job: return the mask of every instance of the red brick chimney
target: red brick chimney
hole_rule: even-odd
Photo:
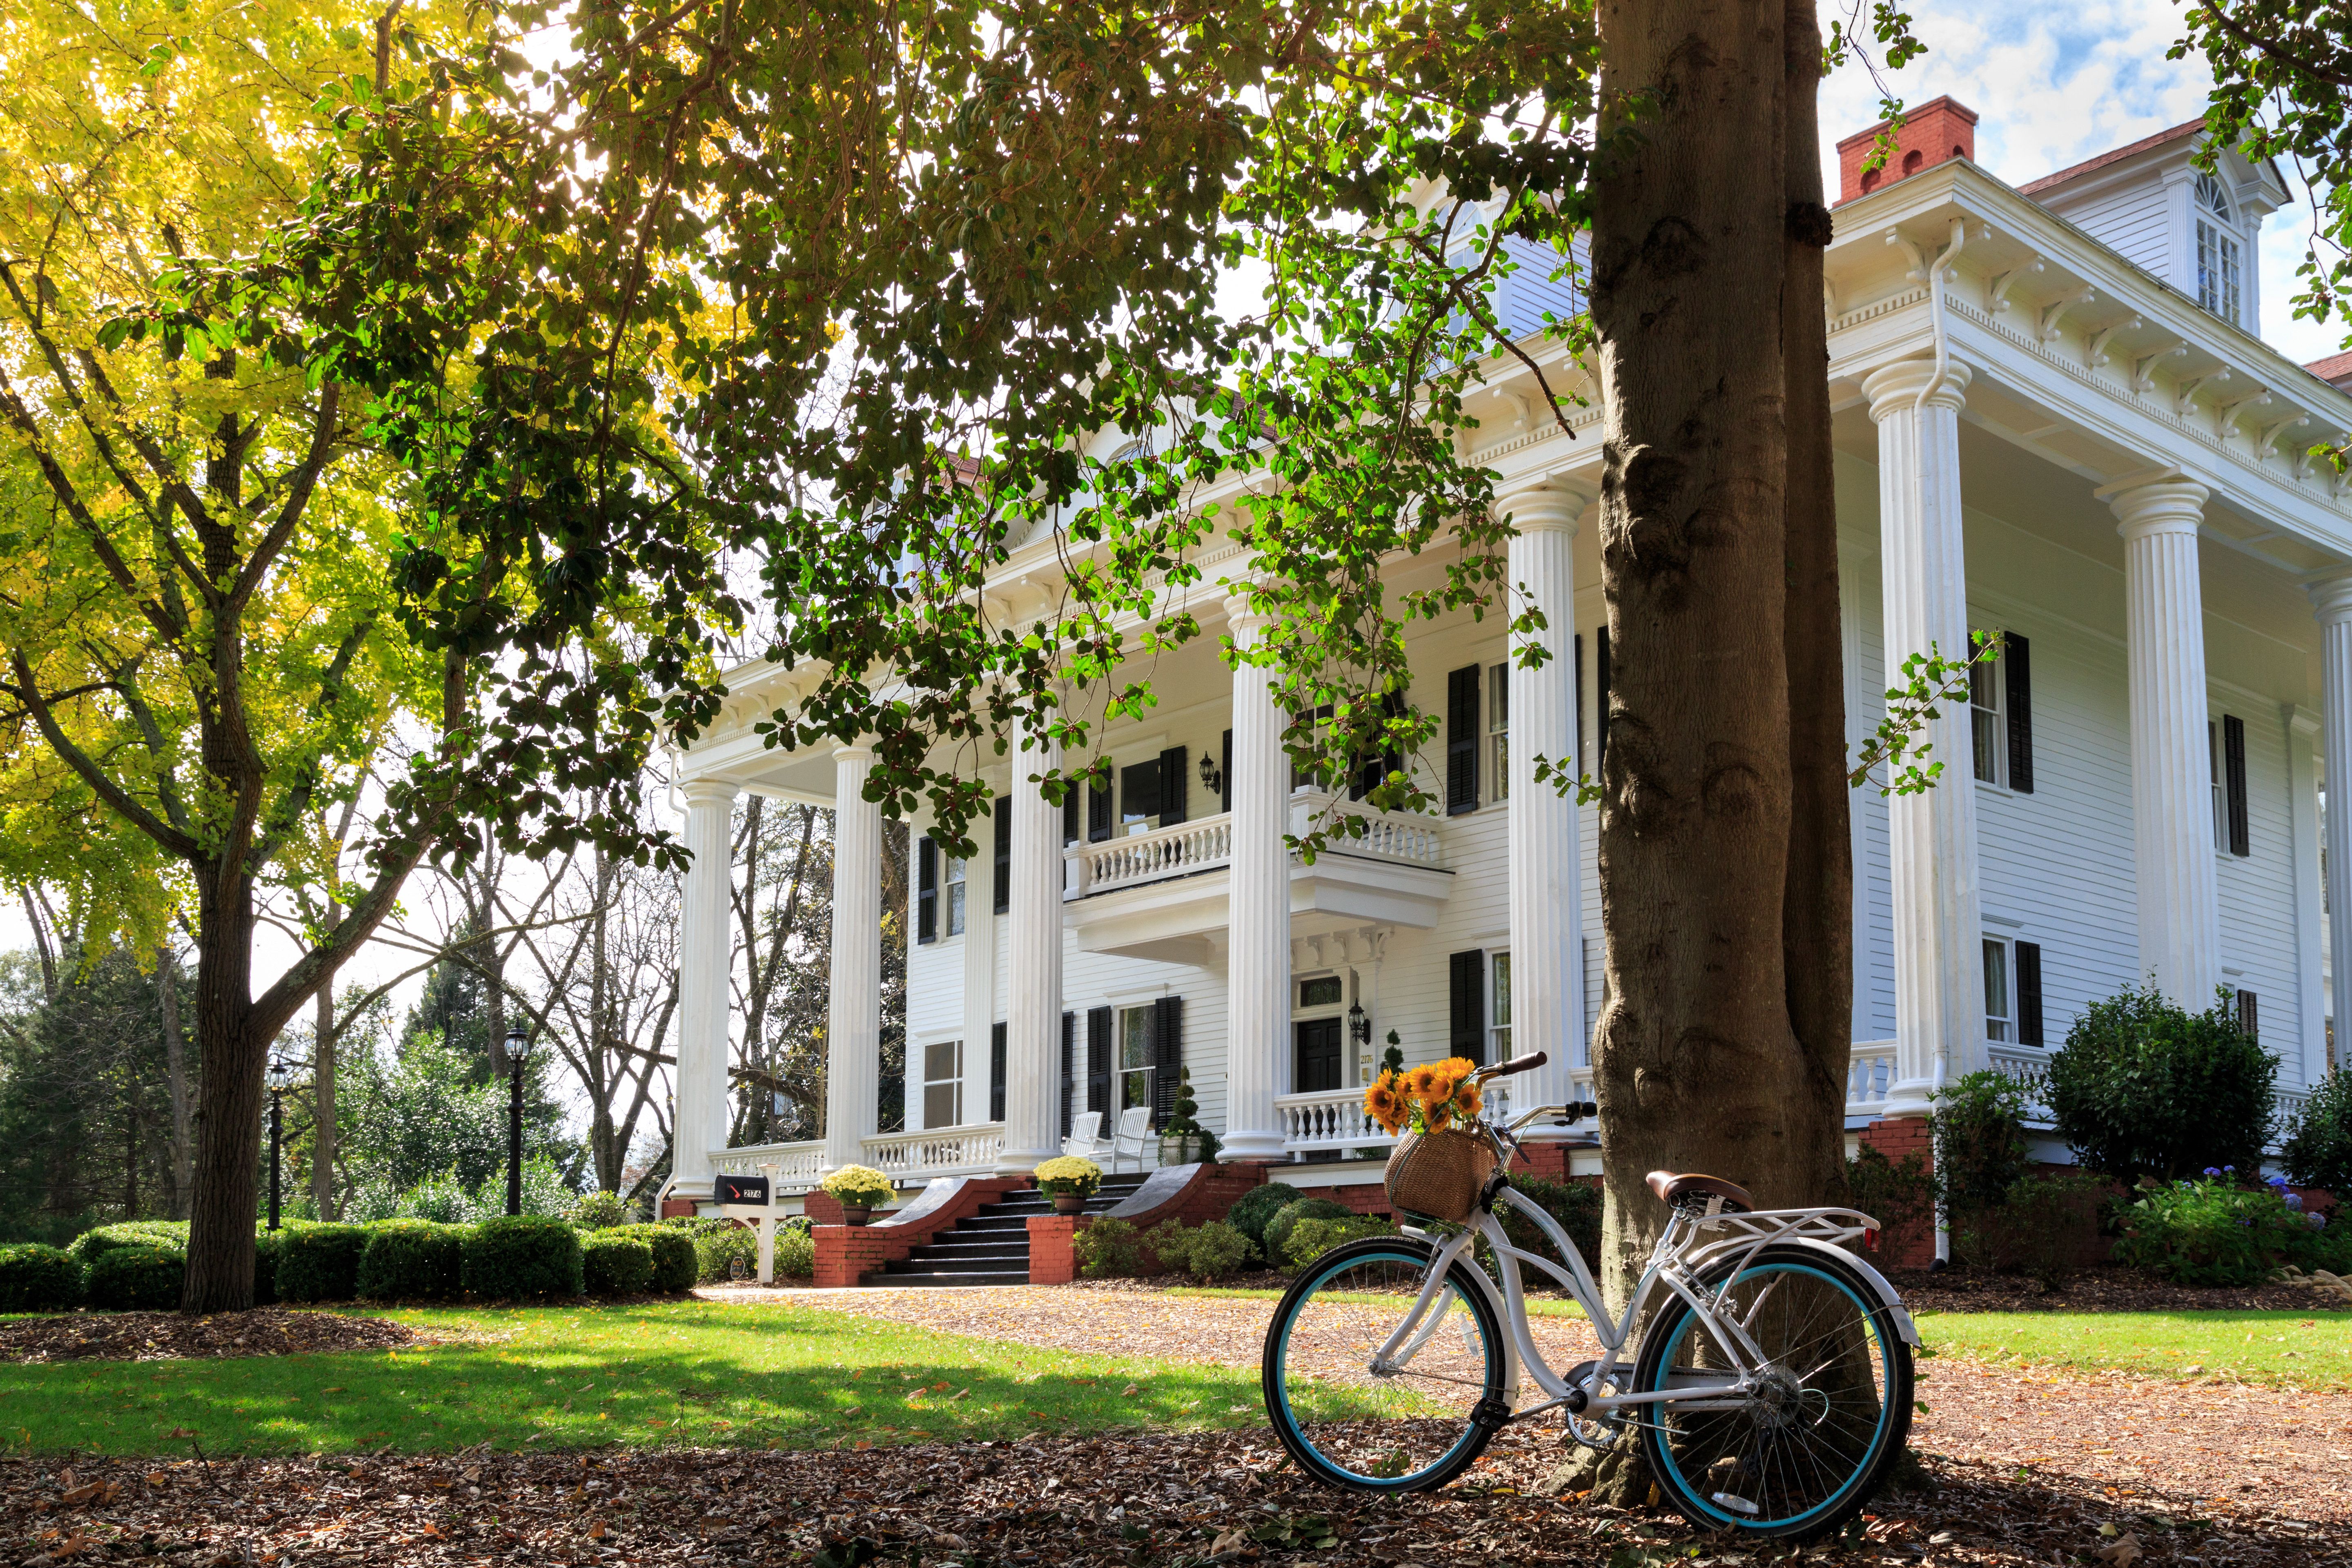
[[[1841,182],[1840,204],[1953,158],[1974,160],[1977,113],[1946,95],[1906,111],[1894,154],[1876,170],[1864,170],[1885,121],[1838,142]]]

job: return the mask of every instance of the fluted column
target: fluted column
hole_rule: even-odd
[[[1283,719],[1265,668],[1241,663],[1233,671],[1232,837],[1229,872],[1227,1104],[1223,1151],[1233,1160],[1275,1158],[1283,1153],[1283,1137],[1274,1102],[1289,1032],[1290,941],[1288,856],[1285,847],[1288,762],[1282,742]],[[1225,601],[1233,639],[1238,648],[1254,647],[1270,619],[1251,610],[1244,595]]]
[[[1013,758],[1011,811],[1005,1129],[998,1170],[1008,1174],[1030,1171],[1059,1151],[1060,1013],[1062,1009],[1064,863],[1061,811],[1044,793],[1040,776],[1059,765],[1059,745],[1043,734],[1024,734]]]
[[[692,780],[679,786],[687,805],[686,845],[690,856],[684,886],[679,931],[679,1031],[673,1119],[672,1195],[698,1201],[710,1197],[713,1177],[712,1155],[726,1149],[728,1134],[729,979],[731,947],[728,916],[731,869],[731,807],[739,786],[720,780]]]
[[[862,746],[844,746],[835,752],[832,946],[828,1006],[825,1163],[827,1170],[863,1162],[862,1140],[877,1131],[878,1121],[880,976],[880,808],[862,793],[872,766],[873,752]]]
[[[2322,785],[2329,794],[2323,824],[2329,969],[2336,999],[2352,986],[2352,575],[2315,584],[2310,590],[2321,627],[2321,713]],[[2352,1026],[2352,1012],[2337,999],[2330,1010],[2341,1025]],[[2345,1045],[2338,1043],[2337,1063],[2352,1061]],[[2339,1042],[2352,1038],[2340,1033]]]
[[[2210,1008],[2220,974],[2219,901],[2198,532],[2208,489],[2168,468],[2105,487],[2094,493],[2111,505],[2125,540],[2129,713],[2140,969],[2166,995],[2194,1013]]]
[[[1574,778],[1580,773],[1573,645],[1575,625],[1573,546],[1578,521],[1589,498],[1584,491],[1558,483],[1512,492],[1501,501],[1517,531],[1509,541],[1507,564],[1515,614],[1533,606],[1547,619],[1544,629],[1512,640],[1508,673],[1508,913],[1511,956],[1512,1047],[1515,1053],[1546,1052],[1548,1065],[1512,1082],[1511,1101],[1517,1110],[1569,1100],[1571,1067],[1582,1063],[1587,1047],[1581,956],[1580,813],[1575,793],[1536,782],[1535,764],[1539,756]],[[1536,643],[1548,656],[1539,666],[1527,666],[1517,657],[1521,642]]]
[[[1946,767],[1933,789],[1888,798],[1896,1022],[1896,1081],[1888,1088],[1887,1117],[1928,1115],[1933,1088],[1986,1064],[1975,794],[1969,714],[1965,705],[1944,704],[1921,738]],[[1947,658],[1966,658],[1969,649],[1957,422],[1970,374],[1967,365],[1948,363],[1939,383],[1931,361],[1910,360],[1882,367],[1863,381],[1878,431],[1885,658],[1890,685],[1904,659],[1933,649]]]

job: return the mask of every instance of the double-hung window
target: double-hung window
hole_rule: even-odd
[[[1509,702],[1508,664],[1500,662],[1490,668],[1486,728],[1491,800],[1507,800],[1509,791],[1508,753]]]
[[[1115,1067],[1114,1104],[1108,1109],[1116,1111],[1153,1105],[1154,1009],[1149,1005],[1129,1007],[1121,1011]]]
[[[928,1129],[957,1126],[962,1122],[962,1041],[952,1040],[930,1043],[923,1047],[923,1126]]]
[[[961,858],[949,857],[943,858],[943,879],[947,919],[945,934],[950,937],[961,934],[967,927],[967,885],[966,862]]]
[[[1982,942],[1987,1039],[1997,1042],[2008,1042],[2016,1039],[2016,1011],[2011,980],[2011,946],[2007,941],[1987,938]]]
[[[1489,968],[1491,978],[1491,1003],[1487,1013],[1491,1022],[1488,1031],[1488,1063],[1506,1061],[1511,1057],[1512,1020],[1510,978],[1511,959],[1507,951],[1492,953]]]
[[[2196,273],[2200,305],[2234,323],[2242,322],[2242,248],[2234,228],[2231,205],[2226,191],[2212,174],[2200,174],[2194,186],[2196,258]]]
[[[2009,734],[2005,707],[2002,661],[2000,657],[1979,660],[1970,667],[1969,680],[1971,733],[1974,778],[1979,781],[2002,786],[2008,783]]]

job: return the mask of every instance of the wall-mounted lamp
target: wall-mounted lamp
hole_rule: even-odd
[[[1347,1016],[1351,1040],[1360,1047],[1370,1044],[1371,1034],[1371,1023],[1359,1002],[1351,1005]]]
[[[1200,758],[1198,770],[1203,786],[1210,794],[1222,795],[1223,784],[1223,775],[1209,755],[1204,752]]]

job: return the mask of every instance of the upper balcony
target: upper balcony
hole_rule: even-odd
[[[1064,916],[1081,950],[1175,962],[1201,963],[1221,952],[1227,920],[1233,817],[1222,815],[1075,846],[1066,851],[1070,867]],[[1288,832],[1301,837],[1328,813],[1356,817],[1366,825],[1362,837],[1339,837],[1308,865],[1295,851],[1290,858],[1292,932],[1301,937],[1374,924],[1433,928],[1453,887],[1437,818],[1381,812],[1322,793],[1301,790],[1290,796]]]

